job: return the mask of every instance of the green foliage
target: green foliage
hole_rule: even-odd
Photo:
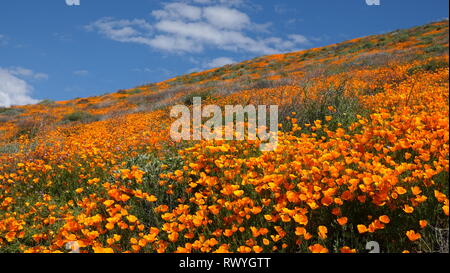
[[[38,132],[40,128],[43,125],[39,121],[32,118],[23,118],[25,119],[21,119],[16,122],[16,126],[18,129],[15,137],[23,136],[27,136],[31,138],[35,136]]]
[[[308,96],[301,100],[296,100],[288,105],[283,105],[280,109],[280,118],[284,130],[290,131],[292,127],[291,123],[285,119],[286,117],[291,116],[292,111],[296,113],[295,118],[297,118],[299,126],[303,128],[305,124],[313,124],[316,120],[325,121],[327,116],[331,116],[332,120],[327,123],[331,130],[337,129],[339,127],[347,127],[358,120],[357,115],[367,115],[367,111],[360,103],[356,97],[350,97],[345,94],[344,86],[334,87],[332,86],[327,90],[322,91],[317,98],[311,98]],[[333,111],[329,110],[329,106],[334,107]]]
[[[437,45],[433,45],[426,48],[425,47],[425,52],[431,54],[429,53],[434,53],[441,54],[445,52],[446,51],[448,51],[448,47],[438,44]]]
[[[137,88],[135,89],[133,89],[126,92],[126,94],[131,95],[138,94],[142,93],[142,90]]]
[[[20,150],[19,144],[15,143],[8,143],[8,144],[1,146],[0,147],[0,154],[11,154],[19,152]]]
[[[141,154],[133,158],[127,160],[126,168],[130,169],[134,166],[145,172],[142,185],[137,185],[145,192],[150,192],[158,198],[157,204],[151,203],[147,201],[138,199],[129,200],[132,203],[130,212],[139,218],[146,227],[160,227],[160,216],[154,212],[154,208],[158,205],[167,205],[172,209],[179,204],[173,196],[166,194],[166,188],[161,187],[159,184],[160,179],[159,175],[168,171],[174,171],[183,167],[183,161],[176,151],[166,150],[166,155],[163,157],[159,157],[155,154]],[[177,190],[177,186],[175,189],[177,197],[183,197],[187,194],[181,190]],[[170,169],[163,169],[162,165],[166,165]]]
[[[11,116],[15,116],[21,114],[25,112],[25,110],[17,108],[10,108],[0,107],[0,115]]]
[[[428,71],[433,72],[438,70],[439,69],[448,67],[448,62],[434,59],[423,65],[419,65],[411,68],[408,70],[408,74],[411,75],[416,73],[420,71]]]
[[[47,99],[41,101],[37,104],[45,106],[50,106],[55,104],[55,101]]]
[[[94,115],[90,113],[82,111],[75,111],[77,112],[73,112],[64,116],[62,120],[63,123],[72,122],[78,122],[87,123],[97,121],[101,119],[96,115]]]
[[[212,98],[212,94],[210,90],[204,90],[200,91],[197,91],[190,93],[182,98],[182,103],[189,106],[192,105],[193,105],[193,101],[194,97],[199,97],[203,100],[202,101]]]
[[[79,104],[88,104],[89,102],[89,100],[87,99],[81,99],[76,103]]]
[[[256,80],[255,81],[252,87],[255,89],[260,89],[269,88],[273,87],[273,81],[262,78]]]

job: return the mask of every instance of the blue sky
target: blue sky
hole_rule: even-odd
[[[326,45],[358,37],[387,32],[448,18],[448,0],[380,0],[380,6],[368,6],[365,0],[204,0],[185,0],[167,1],[145,0],[80,0],[80,6],[68,6],[64,0],[31,1],[27,0],[1,0],[0,5],[0,106],[32,103],[42,99],[62,100],[103,94],[147,83],[161,81],[175,76],[273,53],[293,51]]]

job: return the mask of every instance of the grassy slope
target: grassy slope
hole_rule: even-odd
[[[299,52],[261,57],[248,61],[223,67],[177,77],[163,82],[151,84],[100,96],[57,102],[45,100],[39,104],[0,110],[0,121],[3,125],[0,129],[4,133],[0,140],[37,130],[50,124],[81,120],[86,122],[118,116],[132,112],[151,111],[165,107],[182,101],[188,93],[220,96],[246,89],[257,89],[285,85],[296,76],[300,77],[316,73],[320,74],[326,70],[326,75],[365,66],[379,66],[388,62],[393,58],[404,62],[413,59],[422,59],[428,56],[444,54],[448,49],[448,22],[445,21],[437,24],[430,24],[405,30],[401,30],[382,35],[369,36],[352,40],[338,44]],[[413,54],[422,51],[427,54]]]

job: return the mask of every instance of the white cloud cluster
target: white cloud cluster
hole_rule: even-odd
[[[238,6],[243,6],[246,1],[244,0],[193,0],[189,1],[187,0],[184,2],[191,2],[197,4],[201,4],[212,5],[216,4],[217,5],[233,6],[240,7]]]
[[[85,27],[89,30],[94,30],[105,35],[109,38],[116,41],[123,42],[130,42],[148,44],[148,34],[149,36],[153,27],[145,21],[141,19],[129,20],[115,20],[112,18],[103,18]]]
[[[200,61],[194,58],[190,58],[190,61],[195,64],[197,66],[187,71],[188,73],[197,72],[204,70],[221,67],[230,64],[236,63],[237,62],[233,59],[228,57],[220,57],[207,61]]]
[[[0,68],[0,107],[9,107],[13,105],[22,105],[36,103],[37,101],[30,97],[29,94],[32,90],[32,87],[28,83],[21,79],[15,76],[7,70]]]
[[[32,79],[40,80],[44,79],[48,79],[48,75],[43,73],[37,73],[29,69],[21,67],[14,67],[7,70],[13,75],[20,77],[24,77]]]
[[[219,57],[214,59],[208,63],[206,65],[207,68],[212,68],[221,67],[226,65],[235,63],[236,62],[232,59],[227,57]]]
[[[250,25],[250,19],[248,15],[237,10],[219,6],[208,7],[204,8],[204,16],[209,23],[215,27],[221,29],[228,29],[239,30],[246,27]]]
[[[33,89],[33,87],[24,79],[38,80],[43,79],[47,79],[48,75],[41,73],[37,73],[29,69],[24,68],[20,67],[15,67],[7,69],[0,67],[0,107],[9,107],[13,105],[20,105],[33,104],[38,102],[38,100],[32,98],[30,95]]]
[[[199,20],[202,15],[202,7],[193,6],[183,3],[170,3],[165,5],[165,9],[152,11],[151,14],[157,19],[165,19],[169,18],[174,19],[182,18],[190,20]]]
[[[0,46],[5,46],[7,43],[7,37],[4,35],[0,34]]]
[[[87,70],[77,70],[73,72],[74,75],[82,77],[83,76],[87,76],[89,75],[89,71]]]
[[[86,26],[87,30],[95,31],[110,39],[121,42],[136,43],[143,44],[156,49],[177,53],[194,52],[202,52],[207,48],[238,52],[244,52],[258,54],[273,54],[297,50],[309,42],[307,38],[301,35],[293,34],[283,38],[270,36],[267,32],[261,38],[261,32],[267,29],[270,23],[261,25],[252,22],[249,16],[235,7],[242,3],[241,1],[202,0],[192,0],[188,2],[173,2],[164,5],[162,9],[152,11],[151,15],[156,21],[152,24],[143,19],[125,20],[118,20],[111,18],[102,18]]]

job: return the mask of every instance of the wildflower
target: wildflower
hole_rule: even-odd
[[[345,246],[341,248],[340,251],[342,253],[355,253],[357,252],[356,249],[351,249],[350,247],[346,246]]]
[[[426,227],[428,223],[426,220],[421,220],[420,219],[419,224],[422,229]]]
[[[111,248],[95,247],[93,247],[94,253],[114,253],[114,250]]]
[[[359,234],[366,233],[368,231],[367,227],[364,225],[357,225],[358,232],[361,233]]]
[[[315,244],[311,246],[310,245],[308,249],[313,253],[328,253],[328,249],[324,247],[320,244]]]
[[[328,231],[326,227],[324,226],[319,226],[318,229],[318,234],[321,239],[326,239],[327,237],[327,233]]]
[[[337,220],[339,224],[340,225],[342,226],[346,224],[348,220],[348,218],[346,217],[340,217],[342,218],[338,218]]]
[[[390,218],[388,216],[384,215],[383,215],[379,217],[379,219],[382,223],[387,224],[390,222]]]
[[[244,193],[244,191],[242,190],[237,190],[233,192],[234,195],[238,197],[242,196]]]
[[[403,211],[404,211],[409,214],[411,214],[414,210],[414,208],[408,205],[405,205],[403,209]]]
[[[411,241],[415,241],[421,238],[421,236],[418,232],[417,234],[414,230],[410,230],[406,232],[406,234],[409,240]]]

